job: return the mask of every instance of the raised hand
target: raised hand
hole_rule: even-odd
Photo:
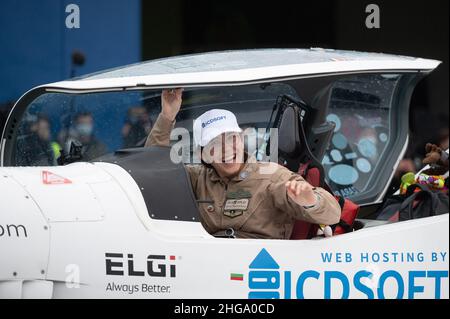
[[[181,88],[177,88],[179,89],[171,90],[163,90],[161,96],[161,98],[162,112],[164,116],[173,121],[175,118],[177,114],[180,109],[182,101],[182,93],[183,89]]]
[[[297,181],[289,181],[285,184],[287,191],[288,196],[295,202],[299,205],[304,206],[311,206],[317,204],[317,196],[314,191],[314,187],[305,181]]]

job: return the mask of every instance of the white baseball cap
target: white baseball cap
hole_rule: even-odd
[[[204,147],[212,140],[223,133],[232,132],[242,132],[242,131],[237,122],[236,116],[231,112],[227,110],[221,109],[213,109],[204,113],[200,116],[194,121],[193,128],[194,144],[197,146]]]

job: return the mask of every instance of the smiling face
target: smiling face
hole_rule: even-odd
[[[202,155],[202,159],[207,163],[211,164],[220,177],[229,179],[237,175],[244,165],[244,144],[240,133],[232,132],[223,133],[212,140],[203,148]]]

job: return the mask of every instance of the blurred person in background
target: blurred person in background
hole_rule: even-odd
[[[152,122],[150,117],[145,107],[141,106],[131,107],[128,111],[126,121],[122,129],[123,148],[128,148],[142,146],[144,145],[146,139],[152,128]]]
[[[64,130],[60,132],[58,140],[65,145],[73,139],[80,142],[82,145],[82,149],[81,153],[83,161],[88,161],[103,155],[107,153],[108,150],[106,145],[97,139],[94,134],[94,129],[95,125],[94,120],[92,113],[88,112],[81,112],[76,114],[75,118],[71,126],[68,131]]]
[[[19,165],[26,166],[30,165],[33,166],[51,166],[56,165],[56,159],[59,155],[59,145],[51,140],[51,129],[50,122],[47,116],[43,114],[40,114],[36,116],[30,116],[28,119],[28,123],[25,129],[18,141],[16,158]]]

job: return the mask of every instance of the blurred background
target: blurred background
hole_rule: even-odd
[[[0,131],[12,105],[25,92],[35,86],[118,66],[151,59],[182,54],[218,50],[254,48],[301,48],[318,47],[399,54],[442,60],[443,64],[419,84],[414,93],[411,105],[410,121],[411,137],[406,157],[399,170],[411,170],[421,162],[426,141],[448,147],[449,79],[449,2],[445,0],[413,1],[400,0],[392,1],[385,0],[363,1],[354,0],[282,1],[263,2],[259,1],[147,0],[1,0],[0,5]],[[380,29],[368,29],[365,25],[366,16],[365,7],[371,3],[377,4],[380,9]],[[70,4],[77,4],[80,10],[80,28],[67,29],[65,21],[68,15],[65,8]]]

